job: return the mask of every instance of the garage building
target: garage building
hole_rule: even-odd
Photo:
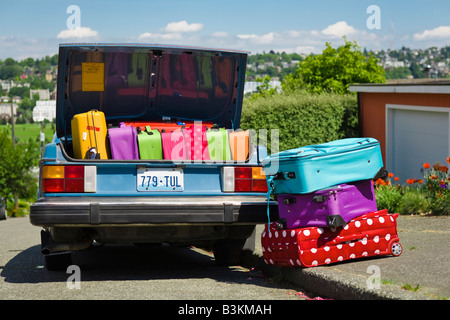
[[[350,86],[350,91],[358,93],[360,135],[364,137],[373,137],[380,141],[384,164],[388,171],[400,178],[399,183],[405,183],[408,178],[423,178],[422,164],[428,162],[432,165],[436,162],[447,165],[446,159],[450,154],[450,81],[428,81],[417,83],[361,84]]]

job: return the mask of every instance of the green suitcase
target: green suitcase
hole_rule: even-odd
[[[230,160],[232,159],[228,133],[226,129],[222,128],[214,127],[214,125],[211,129],[206,131],[207,140],[208,144],[208,149],[211,160],[222,161]]]
[[[147,61],[148,57],[146,54],[136,53],[132,55],[131,62],[131,73],[128,74],[128,79],[127,79],[129,88],[130,87],[139,87],[141,88],[145,86],[145,80],[147,69]]]
[[[144,133],[138,128],[138,139],[139,153],[140,159],[163,159],[162,146],[161,134],[158,129],[151,130],[150,126],[146,126]]]

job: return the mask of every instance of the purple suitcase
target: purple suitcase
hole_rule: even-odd
[[[137,132],[135,128],[130,126],[127,126],[123,123],[121,123],[119,128],[109,128],[108,131],[112,159],[121,160],[126,160],[139,159],[139,151],[137,143]]]
[[[283,194],[277,196],[279,211],[279,221],[280,229],[283,228],[291,229],[307,227],[337,227],[345,225],[351,220],[361,215],[371,212],[377,211],[377,207],[372,180],[364,180],[346,184],[342,184],[310,193],[306,194]]]

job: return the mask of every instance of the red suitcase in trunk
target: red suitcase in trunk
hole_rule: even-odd
[[[399,214],[389,214],[386,209],[362,215],[352,220],[345,227],[331,228],[310,227],[294,229],[277,230],[277,222],[266,225],[261,237],[262,248],[264,261],[268,264],[296,267],[311,267],[359,258],[374,256],[390,255],[399,256],[402,251],[397,232],[396,218]]]
[[[149,122],[143,121],[137,121],[133,122],[128,120],[128,122],[124,122],[127,126],[131,126],[136,128],[139,127],[141,128],[141,131],[145,131],[145,126],[149,126],[153,129],[158,129],[161,133],[164,129],[164,132],[171,132],[183,128],[183,126],[188,127],[194,125],[194,122],[210,128],[212,127],[213,123],[209,122],[205,122],[197,121],[198,122],[190,121],[185,122],[167,121],[153,121]]]

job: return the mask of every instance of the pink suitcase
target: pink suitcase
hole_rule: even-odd
[[[122,122],[119,128],[109,128],[108,131],[112,159],[121,160],[128,160],[139,159],[139,151],[137,143],[137,132],[135,128],[130,126],[126,126],[126,124]]]
[[[187,158],[186,148],[184,136],[183,132],[180,130],[176,130],[172,132],[162,132],[161,134],[163,151],[164,159],[173,160],[186,160]]]
[[[329,228],[311,227],[294,229],[278,230],[275,222],[265,226],[261,239],[263,257],[266,264],[296,267],[311,267],[366,257],[388,255],[399,256],[403,249],[399,242],[396,219],[399,214],[390,214],[385,210],[380,210],[363,215],[350,221],[346,226],[337,228]]]
[[[374,189],[372,180],[364,180],[345,184],[343,184],[314,192],[305,194],[287,194],[277,195],[279,210],[280,224],[289,229],[315,226],[318,227],[336,227],[343,226],[351,220],[363,214],[378,210],[374,193]]]
[[[210,160],[208,148],[208,144],[206,134],[207,127],[203,125],[195,124],[183,130],[186,147],[187,159],[194,160]]]

